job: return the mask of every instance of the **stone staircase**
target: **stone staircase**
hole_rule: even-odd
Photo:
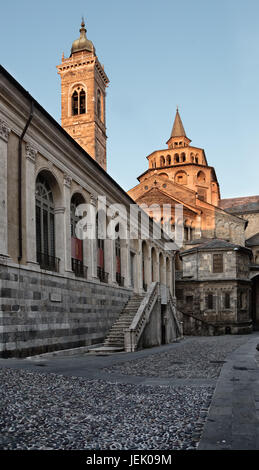
[[[122,312],[112,327],[109,333],[104,342],[104,347],[120,347],[124,349],[124,329],[129,328],[133,320],[144,297],[144,295],[134,294],[129,300],[125,306]]]
[[[119,352],[124,351],[124,329],[129,328],[134,318],[145,295],[136,294],[134,293],[125,306],[120,315],[113,325],[108,334],[104,342],[103,346],[89,350],[90,354],[100,355],[104,355],[109,354],[115,352]]]

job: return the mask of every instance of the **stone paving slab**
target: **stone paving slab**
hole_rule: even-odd
[[[259,391],[259,380],[258,353],[255,348],[259,341],[259,334],[255,333],[248,342],[229,355],[227,363],[223,365],[209,410],[208,416],[198,448],[200,450],[222,450],[226,449],[239,450],[259,450],[259,420],[257,403]]]

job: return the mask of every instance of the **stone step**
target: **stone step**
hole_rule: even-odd
[[[144,297],[144,295],[134,295],[127,303],[124,308],[120,316],[112,326],[104,342],[104,347],[114,347],[114,348],[118,347],[124,349],[124,330],[129,328],[135,316]]]
[[[124,345],[120,346],[116,346],[110,345],[112,346],[107,346],[104,344],[103,346],[90,350],[89,351],[90,354],[95,355],[107,355],[124,351]]]

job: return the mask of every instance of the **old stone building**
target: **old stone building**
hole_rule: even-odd
[[[138,177],[139,183],[127,193],[152,217],[163,225],[170,235],[175,237],[181,253],[176,260],[177,306],[184,316],[184,332],[193,334],[238,333],[251,331],[252,327],[259,325],[259,241],[258,237],[259,229],[258,208],[259,196],[226,200],[220,198],[220,189],[214,168],[209,166],[203,149],[189,145],[191,141],[186,135],[178,109],[177,110],[171,134],[167,142],[168,148],[155,151],[147,156],[150,168]],[[214,261],[217,259],[222,261],[220,271],[215,270]],[[179,205],[183,207],[183,212],[180,220],[176,209]],[[179,225],[183,223],[182,244],[179,236]]]
[[[197,334],[197,330],[204,333],[204,329],[213,334],[231,333],[235,334],[248,333],[252,331],[252,322],[250,309],[251,285],[249,278],[250,263],[252,255],[251,250],[223,240],[214,239],[182,252],[181,257],[183,261],[183,270],[181,278],[177,284],[177,297],[179,309],[184,311],[184,334]]]
[[[174,292],[174,252],[168,250],[169,237],[164,233],[155,238],[150,235],[159,229],[143,211],[137,209],[133,224],[129,213],[134,202],[106,172],[105,90],[108,80],[97,58],[93,44],[86,37],[84,23],[82,23],[79,40],[73,42],[70,59],[63,59],[58,69],[61,76],[62,94],[62,128],[46,111],[4,68],[0,68],[0,297],[0,355],[4,357],[15,355],[23,356],[49,351],[101,343],[122,312],[129,323],[125,343],[128,350],[135,350],[140,344],[149,346],[172,341],[180,332],[180,325],[176,315]],[[144,239],[140,236],[139,213],[146,235]],[[124,346],[124,330],[120,340]]]
[[[246,197],[225,199],[221,199],[219,205],[228,213],[236,215],[247,221],[247,224],[245,232],[245,245],[252,250],[253,258],[250,267],[250,272],[249,276],[252,284],[252,302],[251,309],[253,322],[257,329],[259,328],[259,196],[252,196]]]
[[[212,238],[223,238],[237,244],[243,245],[245,241],[244,229],[248,223],[234,214],[228,213],[219,207],[220,195],[219,185],[214,168],[208,165],[204,150],[190,145],[191,140],[187,137],[178,110],[177,110],[170,138],[167,142],[168,149],[156,150],[147,157],[149,164],[148,170],[138,177],[139,184],[127,192],[138,204],[143,204],[146,211],[174,234],[177,224],[175,206],[182,205],[183,209],[184,238],[183,242],[186,248],[194,240]],[[170,205],[171,211],[167,210],[166,205]]]

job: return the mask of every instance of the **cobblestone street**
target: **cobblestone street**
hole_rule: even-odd
[[[28,360],[9,359],[0,361],[1,391],[1,428],[0,449],[88,449],[157,450],[196,449],[199,443],[220,371],[229,354],[247,342],[252,336],[247,336],[190,337],[173,344],[129,354],[121,354],[105,357],[96,357],[89,354],[72,357],[52,357]],[[147,381],[149,377],[153,378],[151,382]]]

